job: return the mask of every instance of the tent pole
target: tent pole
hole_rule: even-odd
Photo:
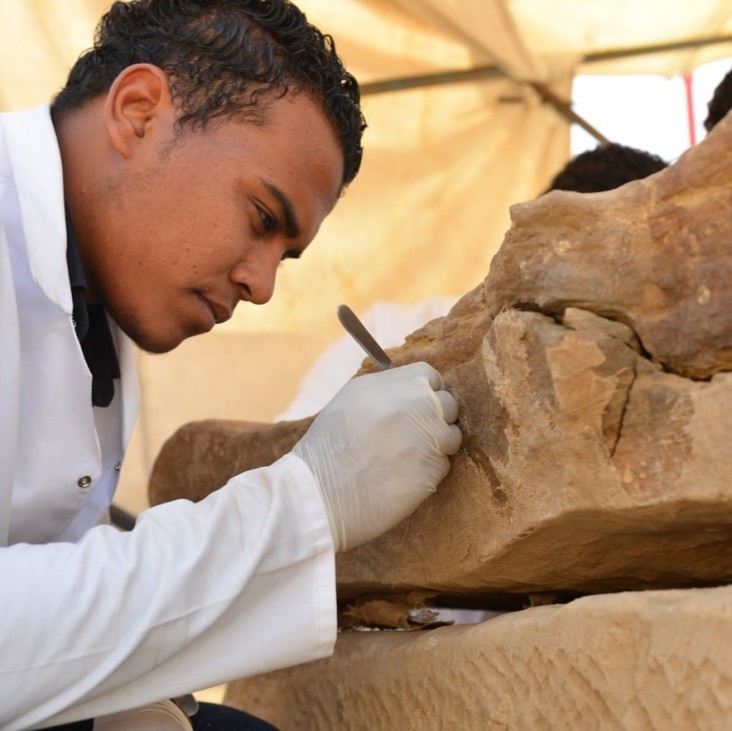
[[[571,123],[577,124],[581,127],[593,137],[601,144],[609,144],[610,140],[603,135],[583,118],[573,110],[570,103],[566,102],[554,93],[548,86],[534,82],[528,82],[531,87],[540,95],[543,100],[551,104],[566,119]]]
[[[409,77],[396,78],[379,82],[364,83],[360,85],[361,95],[367,95],[398,91],[416,88],[492,78],[511,78],[496,66],[484,66],[461,71],[445,72]],[[566,102],[558,96],[546,85],[535,82],[519,81],[532,87],[544,101],[549,103],[564,117],[571,123],[576,123],[602,144],[607,144],[609,140],[572,109],[570,103]]]
[[[696,135],[694,110],[693,87],[693,74],[687,72],[683,77],[685,93],[689,142],[690,147],[696,145]]]
[[[417,87],[490,78],[506,77],[508,75],[496,66],[488,65],[468,69],[396,78],[388,80],[360,84],[361,94],[366,95],[409,89]],[[732,36],[714,36],[705,38],[634,48],[609,49],[605,51],[587,54],[581,58],[580,63],[593,63],[613,59],[686,49],[721,43],[732,43]]]
[[[609,49],[593,53],[586,54],[582,59],[582,63],[591,63],[634,56],[696,48],[704,46],[725,43],[732,43],[732,35],[714,36],[689,40],[632,48]]]
[[[490,78],[506,78],[506,74],[496,66],[488,65],[463,70],[447,71],[431,74],[418,75],[406,77],[399,77],[382,81],[369,82],[358,84],[362,95],[369,95],[458,82],[480,80]]]
[[[360,84],[361,95],[368,95],[466,81],[471,81],[490,78],[510,77],[498,67],[489,65],[470,69],[396,78],[388,80]],[[721,43],[732,43],[732,36],[714,36],[709,37],[643,47],[620,49],[612,49],[585,55],[579,63],[591,63],[626,57],[686,49]],[[523,82],[528,84],[546,101],[552,104],[558,112],[572,123],[578,124],[603,145],[609,141],[571,108],[571,104],[558,97],[547,85],[536,82]]]

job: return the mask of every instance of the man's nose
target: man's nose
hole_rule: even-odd
[[[232,272],[231,279],[242,288],[241,299],[259,305],[267,303],[271,298],[274,292],[277,270],[281,259],[279,254],[260,258],[256,262],[242,263],[236,266]]]

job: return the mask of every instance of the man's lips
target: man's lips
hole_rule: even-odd
[[[234,311],[228,307],[208,298],[204,296],[203,298],[213,312],[216,323],[219,324],[230,319]]]
[[[226,306],[199,293],[198,296],[201,302],[209,313],[211,317],[210,329],[215,325],[226,321],[230,319],[233,313],[233,309]]]

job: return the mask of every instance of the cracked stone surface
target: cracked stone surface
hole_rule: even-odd
[[[545,606],[504,614],[480,624],[448,627],[422,632],[341,632],[333,657],[230,684],[224,700],[289,731],[322,729],[431,731],[435,729],[488,729],[492,731],[599,730],[608,731],[633,729],[703,731],[728,729],[732,710],[732,665],[728,659],[732,638],[732,588],[639,592],[585,597],[565,605]]]
[[[732,121],[730,117],[671,167],[651,177],[605,193],[584,194],[556,191],[512,209],[513,224],[483,283],[459,301],[447,317],[434,320],[389,353],[397,365],[424,359],[438,368],[459,403],[464,442],[440,488],[413,515],[380,538],[337,558],[338,594],[343,601],[363,595],[420,590],[436,594],[483,598],[550,592],[583,593],[721,584],[732,578],[732,374],[732,170]],[[211,421],[188,425],[170,439],[156,462],[149,491],[153,504],[181,496],[198,500],[238,471],[267,464],[289,450],[311,421],[269,425]]]

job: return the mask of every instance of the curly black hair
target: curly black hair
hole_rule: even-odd
[[[611,190],[633,180],[640,179],[666,168],[668,164],[657,155],[638,149],[616,143],[608,143],[582,153],[573,158],[553,179],[547,191],[556,190],[566,190],[584,193]]]
[[[708,115],[704,122],[704,126],[708,133],[724,118],[732,106],[732,68],[723,78],[714,90],[713,95],[708,104]]]
[[[287,0],[132,0],[128,2],[115,2],[98,23],[93,47],[81,55],[71,70],[65,86],[54,98],[51,109],[56,122],[109,89],[117,76],[129,65],[147,63],[160,67],[169,75],[173,96],[180,109],[178,125],[204,128],[214,118],[233,118],[258,123],[263,121],[263,101],[303,91],[320,105],[339,139],[344,158],[343,186],[349,184],[358,172],[362,156],[361,137],[366,125],[360,109],[360,94],[357,81],[345,68],[336,51],[333,39],[310,24],[301,10]]]

